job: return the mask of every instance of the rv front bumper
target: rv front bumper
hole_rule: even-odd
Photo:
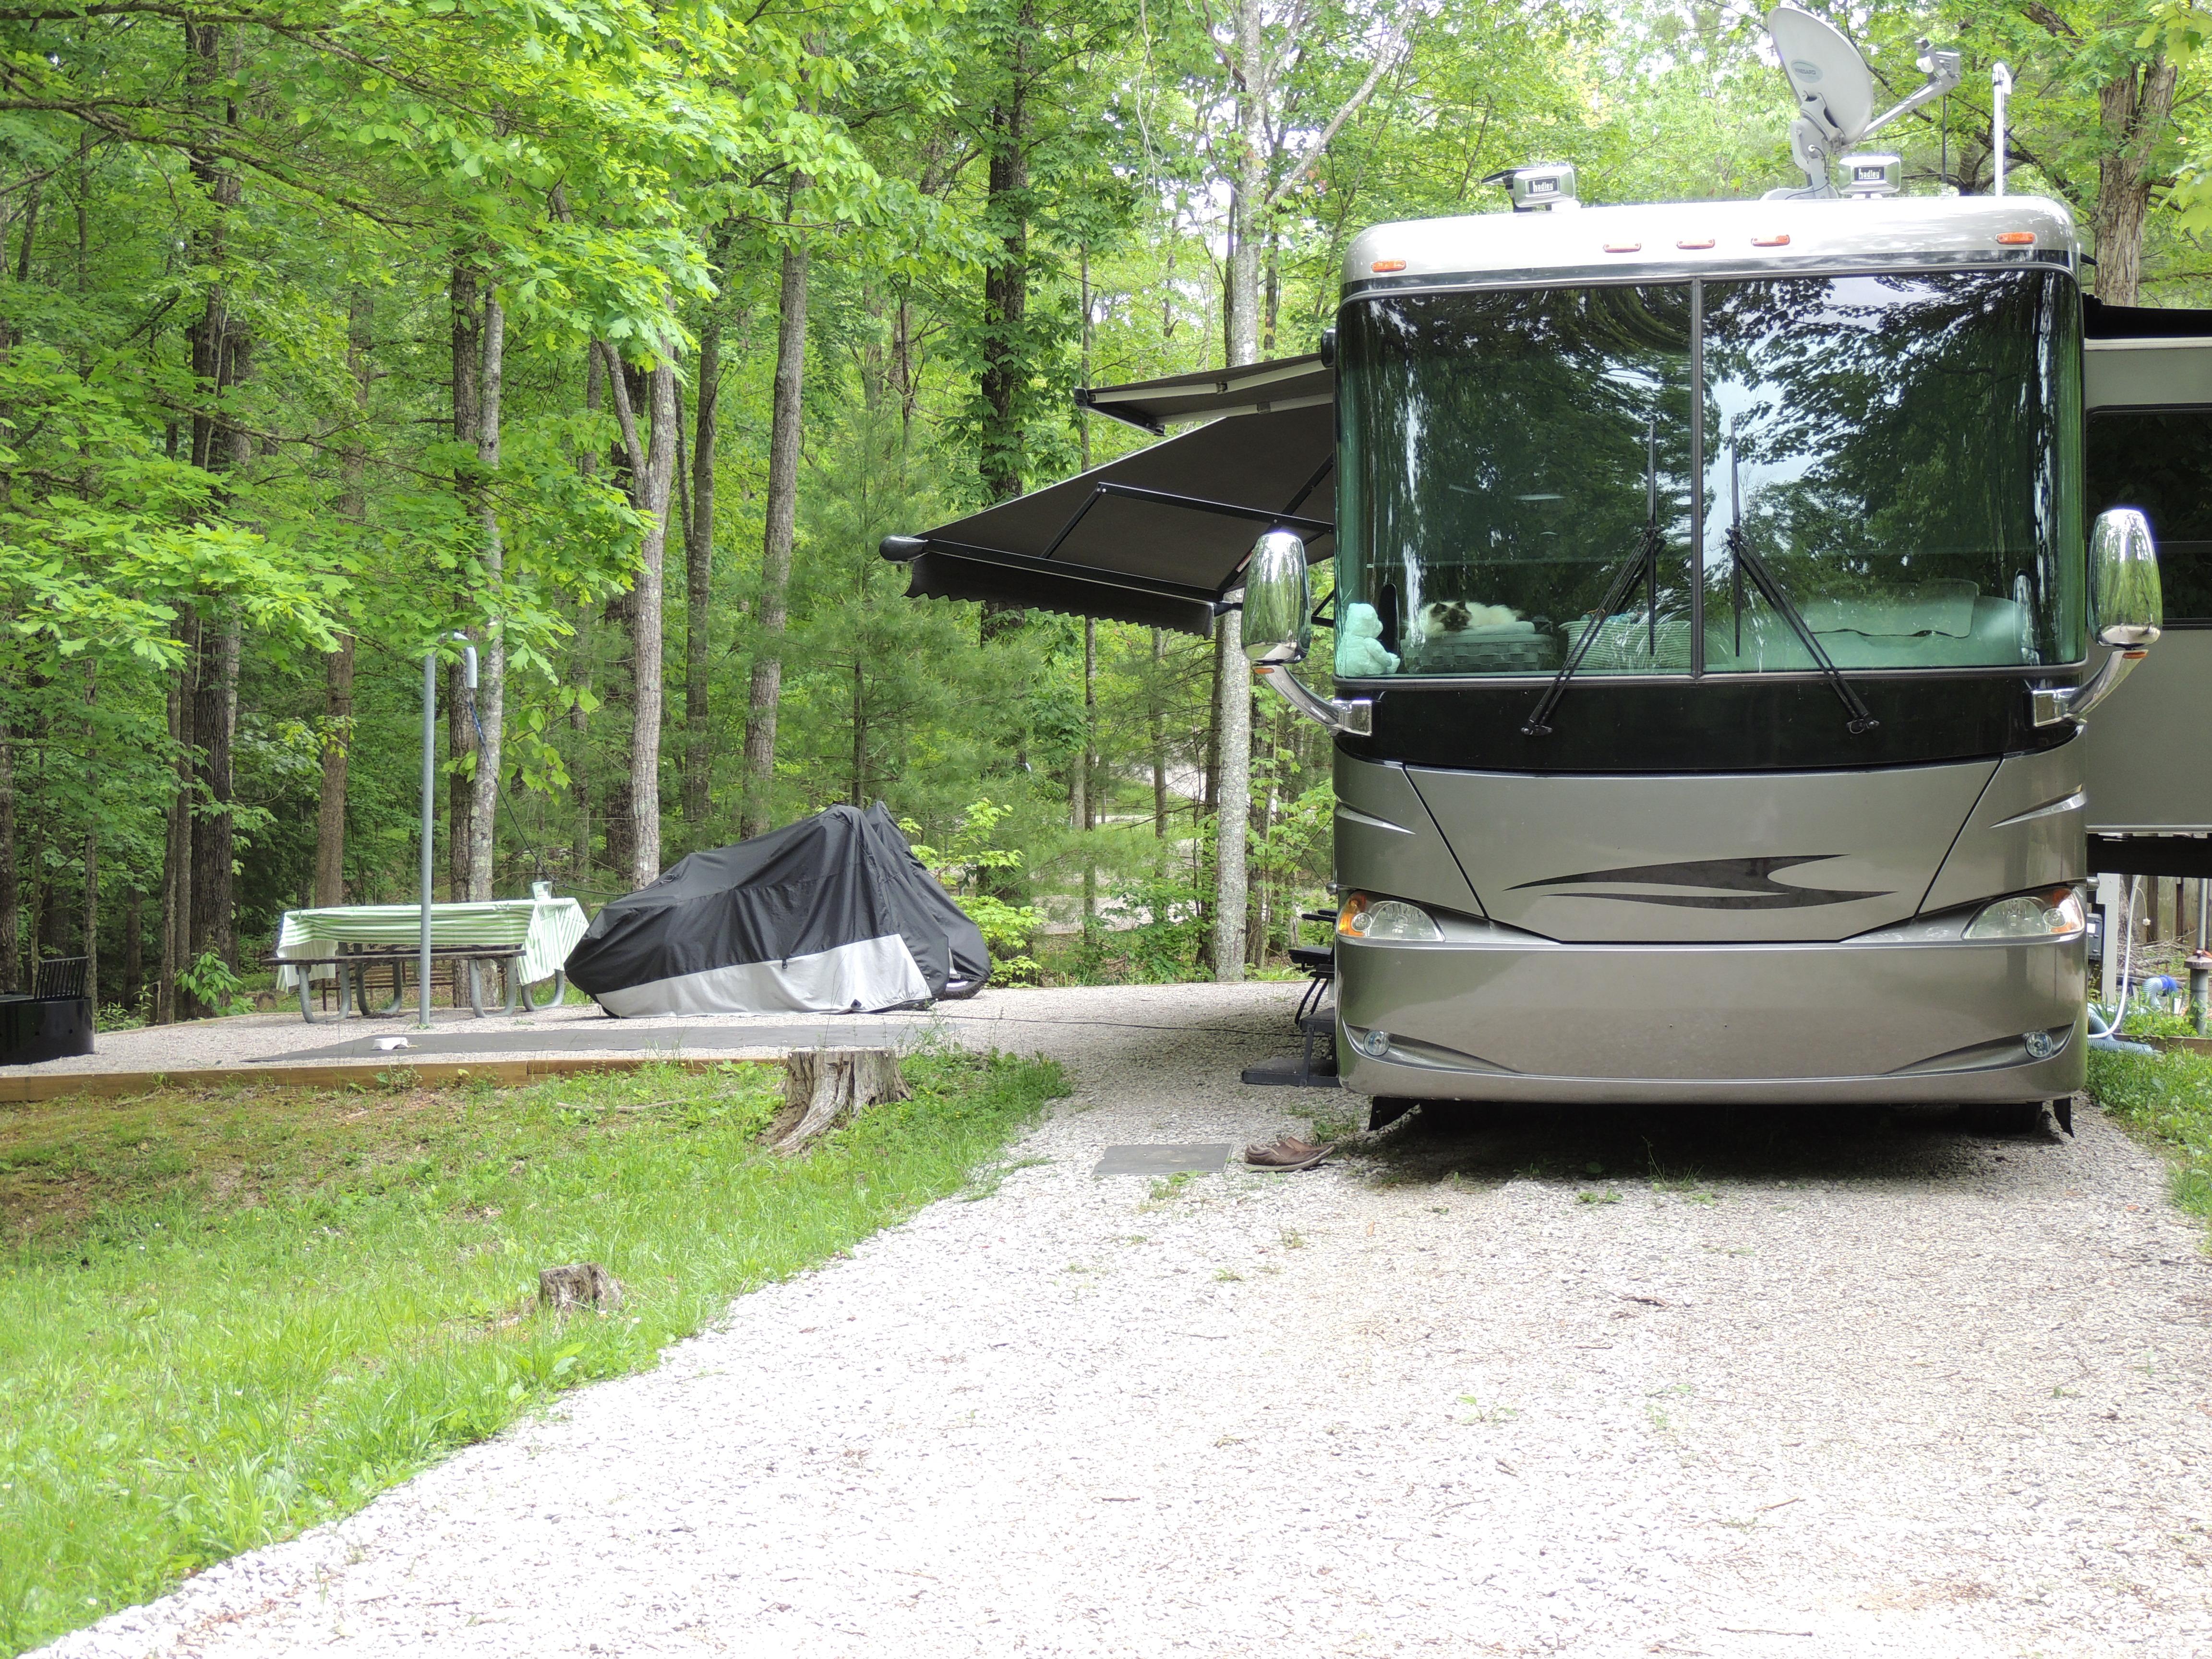
[[[2081,1087],[2085,1076],[2085,939],[2079,934],[2045,942],[1565,945],[1510,929],[1461,922],[1437,944],[1336,940],[1339,1058],[1345,1087],[1370,1096],[1462,1100],[1635,1103],[1723,1101],[1755,1103],[2021,1102],[2059,1097]]]

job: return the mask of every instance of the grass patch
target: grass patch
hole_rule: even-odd
[[[963,1185],[1065,1087],[1054,1066],[952,1054],[908,1060],[915,1099],[875,1109],[795,1161],[765,1153],[756,1139],[780,1103],[781,1068],[737,1065],[569,1076],[526,1087],[420,1089],[402,1072],[376,1087],[336,1092],[247,1088],[0,1108],[0,1649],[13,1654],[163,1591],[198,1567],[346,1512],[454,1448],[491,1434],[562,1389],[651,1366],[662,1346],[699,1329],[735,1295],[811,1266]],[[603,1263],[629,1291],[615,1317],[540,1316],[533,1299],[539,1267],[587,1260]]]
[[[2212,1057],[2182,1049],[2150,1056],[2093,1051],[2088,1054],[2088,1086],[2103,1109],[2166,1152],[2173,1166],[2170,1187],[2175,1203],[2198,1219],[2212,1223]]]

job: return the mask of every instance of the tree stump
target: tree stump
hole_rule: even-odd
[[[769,1132],[774,1151],[786,1154],[799,1152],[815,1139],[874,1103],[910,1098],[894,1051],[884,1048],[823,1048],[790,1053],[786,1061],[785,1106]]]
[[[609,1310],[621,1307],[624,1295],[621,1284],[599,1263],[587,1262],[540,1270],[538,1298],[541,1305],[550,1305],[556,1313],[566,1313],[585,1304]]]

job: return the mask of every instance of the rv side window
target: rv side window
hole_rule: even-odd
[[[2087,482],[2093,512],[2122,505],[2141,508],[2148,516],[2156,541],[2167,626],[2212,627],[2212,408],[2092,411],[2087,422]]]

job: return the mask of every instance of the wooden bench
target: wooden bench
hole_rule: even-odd
[[[325,965],[336,968],[338,990],[337,1020],[346,1019],[350,1000],[363,1018],[397,1013],[405,1000],[405,972],[409,966],[420,964],[422,953],[418,946],[358,945],[337,948],[326,956],[268,957],[269,966],[300,969],[298,981],[302,1014],[307,1024],[320,1023],[307,969]],[[477,967],[486,963],[500,963],[507,987],[501,1013],[514,1014],[526,999],[518,967],[524,952],[520,946],[436,946],[429,952],[434,969],[441,961],[452,964],[454,975],[453,1001],[459,1006],[465,977],[470,1007],[479,1018],[485,1014]],[[374,1011],[369,1006],[367,969],[386,965],[392,969],[393,994],[390,1002]],[[565,975],[556,974],[554,994],[546,1004],[531,1003],[532,1011],[557,1004],[565,994]]]

